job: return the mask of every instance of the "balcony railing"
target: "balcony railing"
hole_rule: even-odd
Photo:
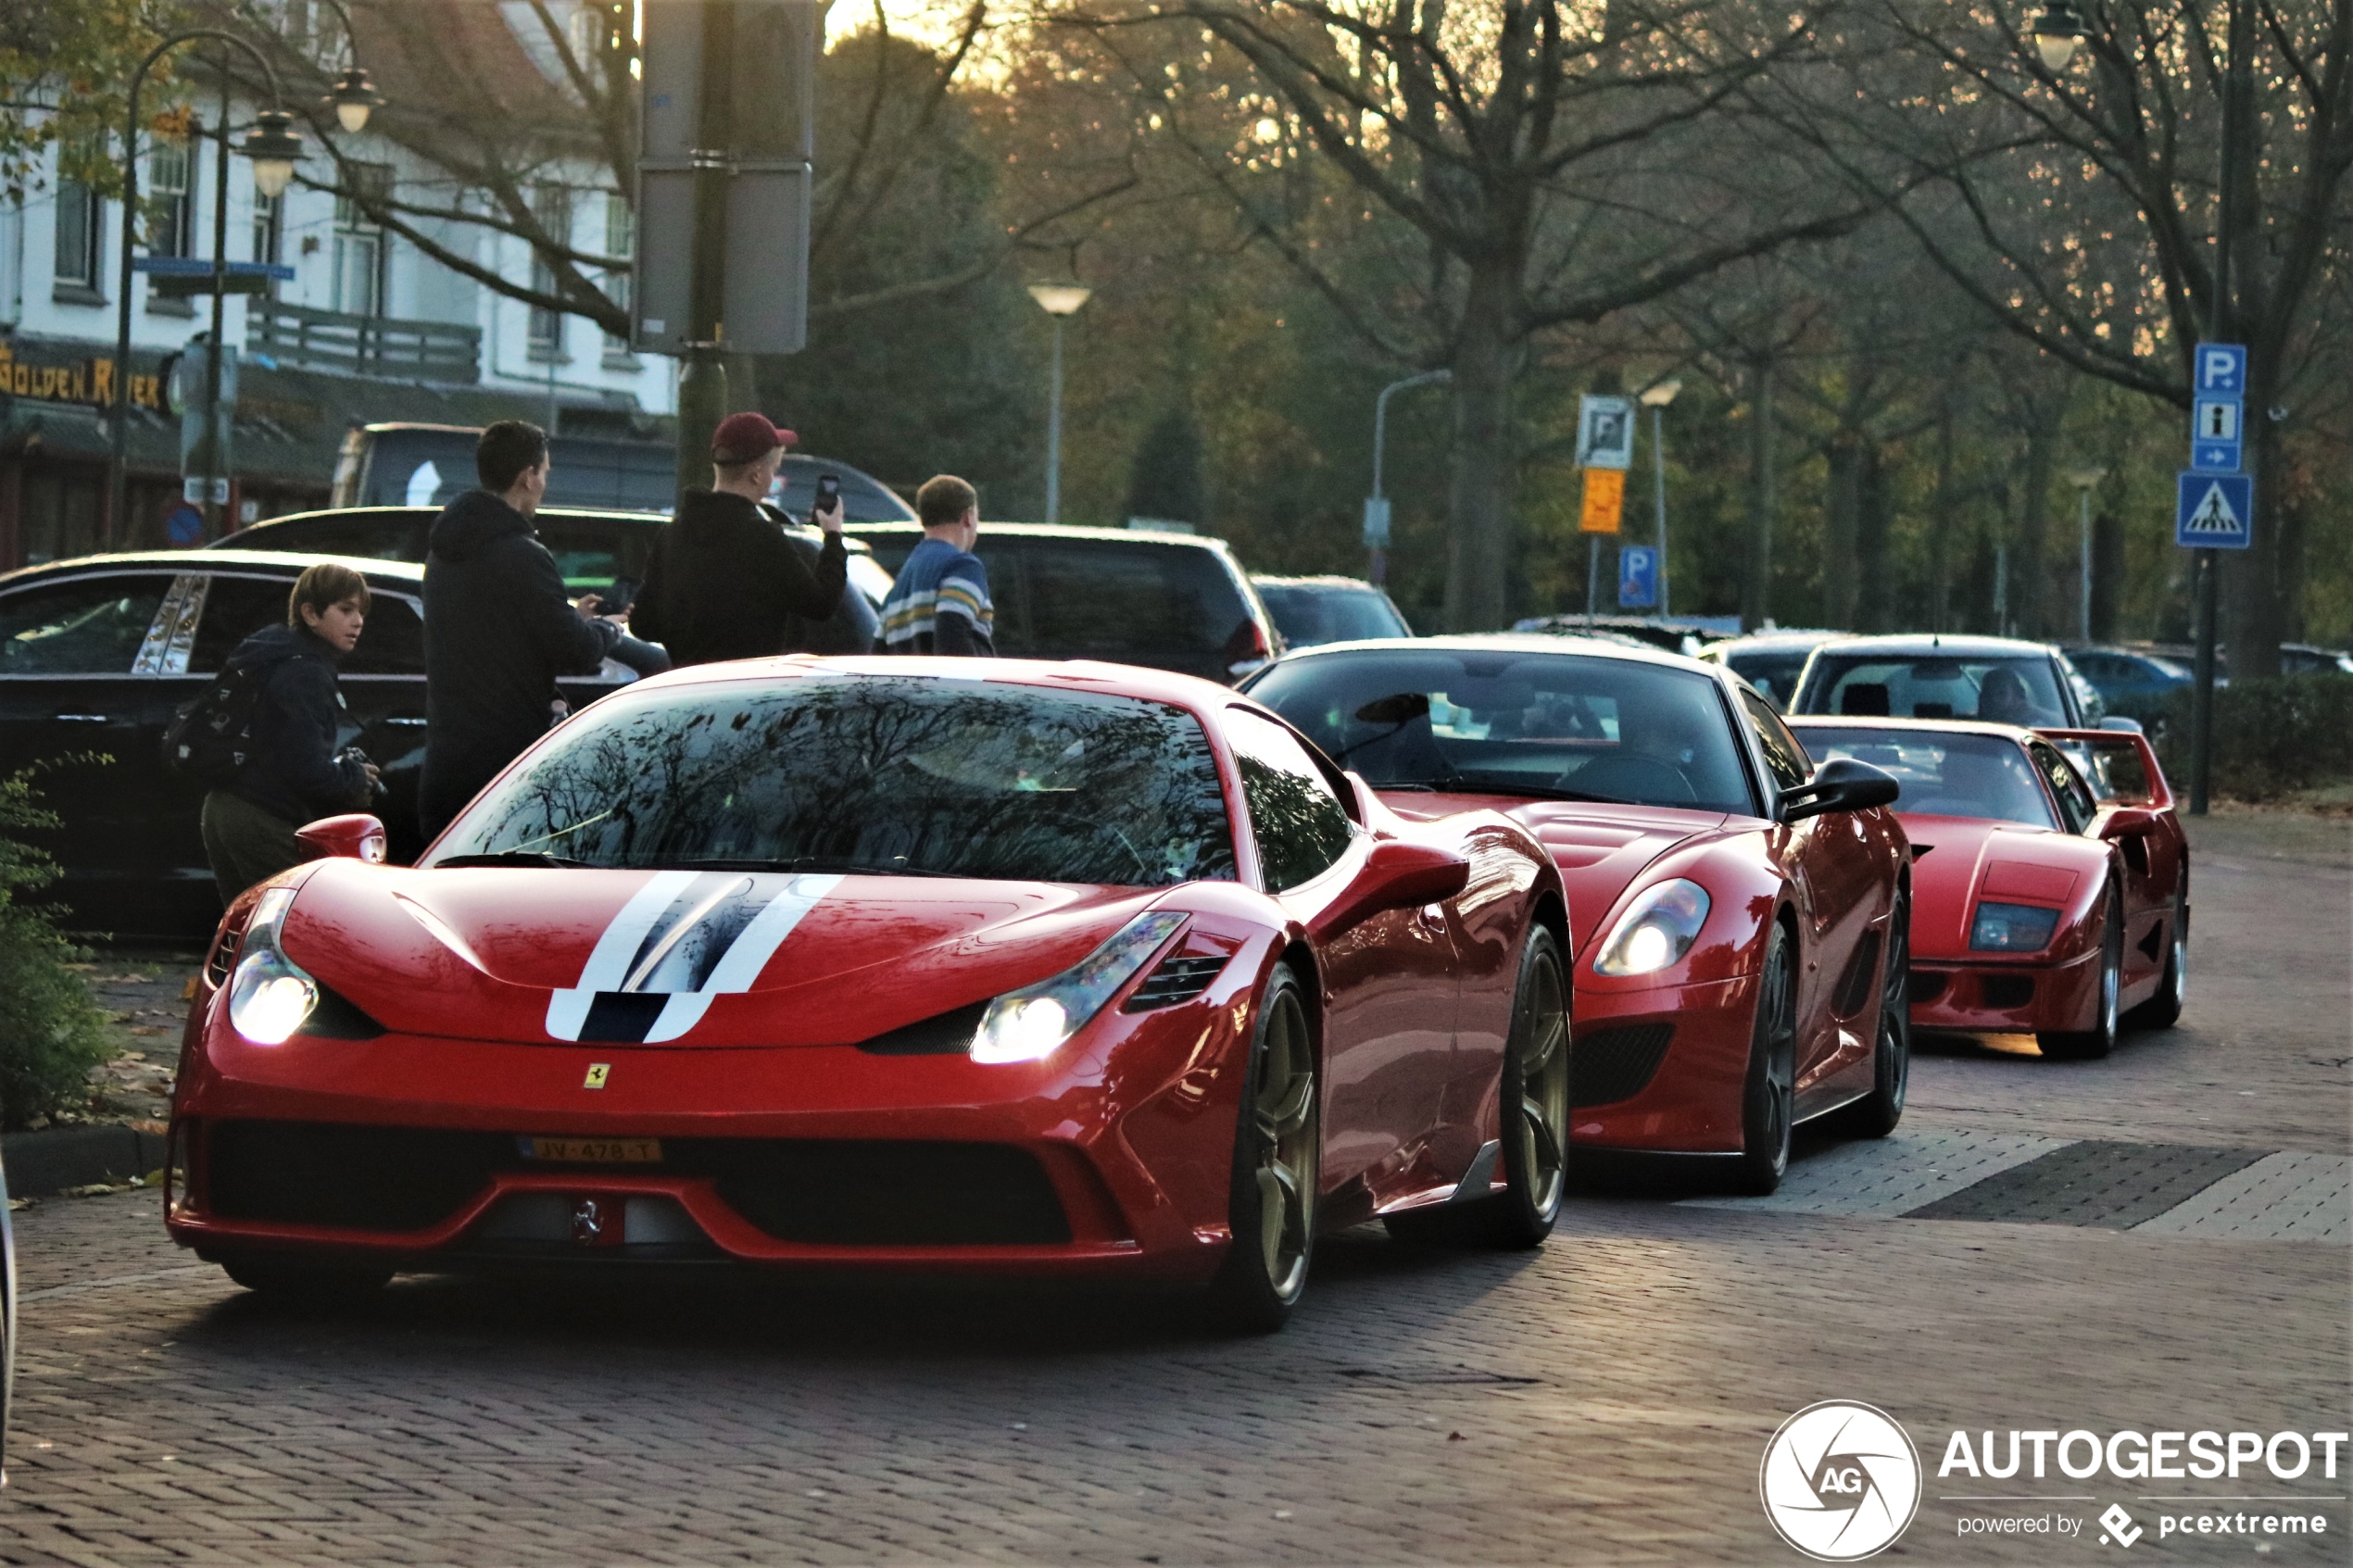
[[[245,345],[246,355],[266,354],[284,367],[445,383],[476,383],[480,378],[480,330],[473,326],[444,322],[398,320],[315,309],[264,298],[249,303]]]

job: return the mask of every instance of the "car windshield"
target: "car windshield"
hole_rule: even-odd
[[[1386,596],[1374,588],[1334,585],[1258,583],[1261,597],[1282,637],[1293,647],[1335,642],[1409,636],[1413,633]]]
[[[2053,828],[2057,825],[2048,800],[2021,746],[2000,735],[1806,724],[1798,732],[1806,750],[1818,762],[1849,757],[1893,773],[1903,786],[1896,809],[1901,813],[1994,820]]]
[[[2069,720],[2049,658],[2039,656],[2009,658],[1896,657],[1823,651],[1817,655],[1818,668],[1807,683],[1801,711],[1833,715],[1935,719],[1968,719],[2024,725],[2060,725]]]
[[[1724,662],[1777,707],[1785,709],[1793,695],[1811,650],[1804,647],[1793,649],[1763,649],[1726,654]]]
[[[1365,650],[1336,652],[1278,662],[1248,688],[1252,696],[1268,705],[1375,787],[1416,786],[1531,797],[1561,797],[1748,813],[1755,809],[1733,731],[1717,683],[1705,675],[1629,659],[1518,652]]]
[[[973,681],[819,674],[770,684],[735,681],[623,696],[590,708],[477,800],[452,827],[430,863],[460,859],[604,867],[833,871],[1139,885],[1234,877],[1231,834],[1213,752],[1198,720],[1178,708],[1127,698]]]

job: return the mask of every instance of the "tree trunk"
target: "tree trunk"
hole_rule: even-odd
[[[1931,592],[1930,627],[1932,632],[1943,633],[1950,625],[1951,535],[1954,528],[1953,479],[1955,461],[1955,420],[1949,402],[1940,408],[1932,515],[1929,534],[1931,555]]]
[[[1771,617],[1771,537],[1775,498],[1772,387],[1773,362],[1768,358],[1759,358],[1751,365],[1751,477],[1747,571],[1742,597],[1742,628],[1744,633],[1756,633]]]
[[[2040,638],[2051,633],[2054,619],[2050,607],[2060,592],[2046,566],[2046,537],[2049,526],[2050,491],[2058,439],[2056,421],[2037,422],[2028,430],[2019,525],[2011,542],[2008,565],[2010,615],[2021,637]]]
[[[1892,631],[1900,623],[1887,561],[1891,523],[1887,469],[1879,445],[1868,442],[1863,445],[1856,487],[1854,594],[1857,629],[1867,633]]]
[[[1485,632],[1507,625],[1512,533],[1511,497],[1514,471],[1511,423],[1516,279],[1504,272],[1473,271],[1452,366],[1453,427],[1451,458],[1449,554],[1444,613],[1448,631]]]
[[[2282,552],[2280,499],[2285,478],[2278,425],[2266,415],[2277,392],[2273,377],[2251,354],[2243,422],[2254,482],[2249,548],[2218,553],[2223,558],[2221,639],[2228,648],[2231,677],[2274,675],[2280,671],[2279,644],[2284,640],[2284,620],[2280,578]]]
[[[2095,515],[2093,525],[2093,551],[2092,635],[2094,642],[2112,642],[2119,638],[2127,565],[2123,520],[2112,510],[2104,509]]]
[[[1822,625],[1838,630],[1856,630],[1856,593],[1859,495],[1865,445],[1858,433],[1843,429],[1833,435],[1827,448],[1826,517],[1822,563]]]

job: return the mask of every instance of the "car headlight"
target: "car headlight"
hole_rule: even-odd
[[[1049,1055],[1087,1023],[1168,941],[1189,919],[1182,913],[1149,912],[1136,917],[1074,967],[1045,981],[997,997],[988,1008],[968,1049],[972,1060],[984,1063],[1007,1063],[1038,1060]]]
[[[1655,884],[1641,895],[1616,925],[1593,963],[1596,973],[1623,977],[1657,972],[1680,960],[1692,947],[1710,909],[1709,895],[1698,884],[1683,878]]]
[[[251,1043],[274,1046],[289,1039],[308,1018],[319,1001],[318,983],[283,954],[279,931],[295,897],[294,888],[271,887],[262,895],[241,939],[239,959],[230,980],[229,1016],[236,1031]]]
[[[1971,950],[2024,952],[2040,950],[2050,945],[2060,913],[2055,909],[1982,901],[1978,906],[1971,928],[1970,944]]]

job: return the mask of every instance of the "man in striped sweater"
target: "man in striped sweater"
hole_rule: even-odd
[[[993,610],[984,565],[972,552],[978,533],[976,492],[962,478],[942,474],[929,480],[917,491],[916,508],[925,534],[901,566],[881,610],[883,651],[900,654],[993,657]]]

